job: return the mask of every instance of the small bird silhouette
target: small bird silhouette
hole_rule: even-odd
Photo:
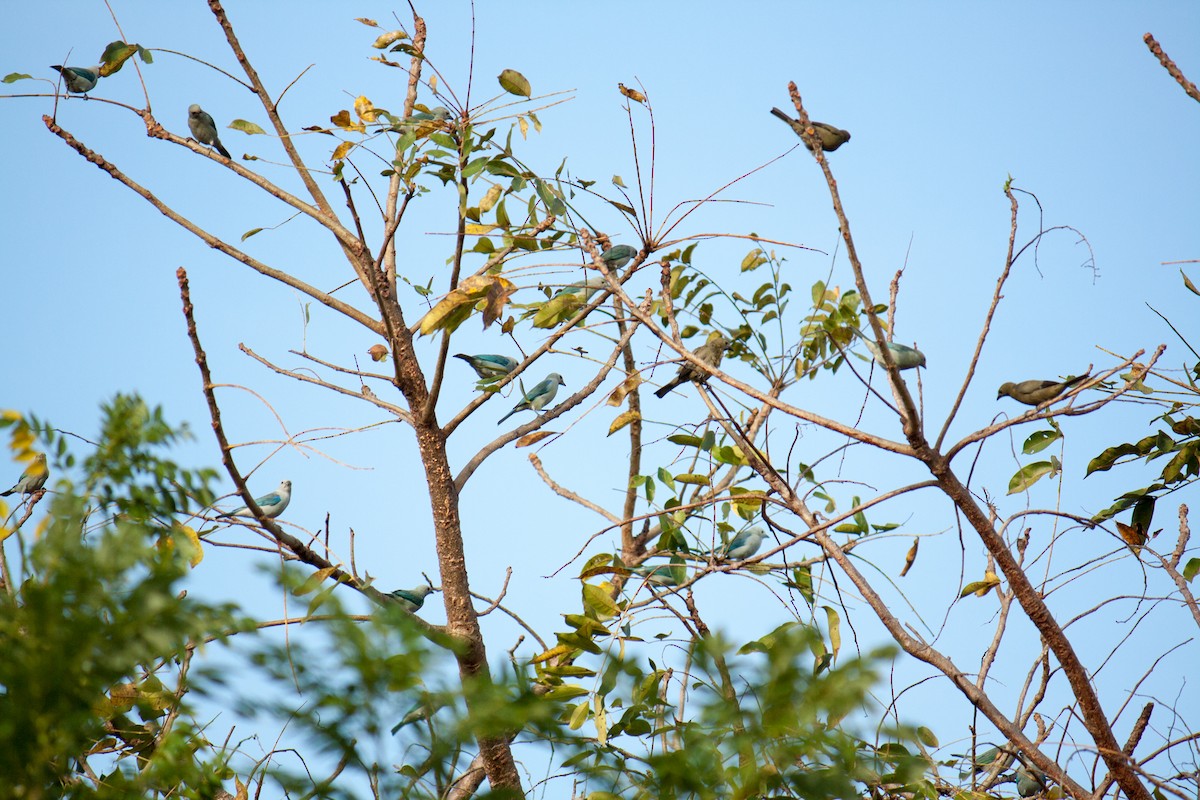
[[[231,158],[230,154],[220,142],[215,123],[212,117],[197,104],[192,104],[189,108],[188,126],[192,134],[198,142],[215,147],[218,152],[227,159]]]
[[[822,145],[822,150],[828,152],[834,151],[850,140],[851,134],[847,131],[822,122],[810,121],[811,126]],[[793,119],[778,108],[771,108],[771,113],[788,124],[801,139],[807,149],[812,150],[811,146],[804,136],[804,127],[799,120]]]

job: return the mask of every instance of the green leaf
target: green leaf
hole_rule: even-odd
[[[583,587],[583,600],[585,609],[594,614],[596,618],[601,620],[610,619],[620,613],[620,609],[607,591],[598,585],[585,583]]]
[[[936,735],[927,727],[922,726],[917,728],[916,734],[921,743],[927,747],[936,749],[940,746]]]
[[[259,228],[255,228],[248,231],[241,236],[241,241],[245,241],[249,238],[264,230],[264,228],[260,227]]]
[[[16,72],[7,74],[2,80],[3,83],[8,84],[12,83],[18,80],[28,79],[32,79],[31,75],[23,73],[14,73]]]
[[[570,717],[569,726],[571,730],[578,730],[587,720],[590,708],[590,704],[585,701],[576,705],[576,706]]]
[[[706,486],[710,485],[710,480],[708,476],[699,474],[684,473],[675,476],[675,480],[681,483],[691,485]]]
[[[829,636],[833,659],[835,659],[840,649],[841,644],[840,627],[840,617],[836,609],[829,606],[822,606],[826,613]]]
[[[234,119],[227,127],[231,129],[240,131],[250,135],[265,135],[266,131],[256,124],[242,119]]]
[[[553,700],[568,700],[587,695],[588,690],[578,686],[566,684],[565,685],[553,687],[544,695],[545,698]]]
[[[1182,573],[1186,581],[1190,583],[1200,571],[1200,558],[1193,557],[1187,562]]]
[[[1038,461],[1019,469],[1010,481],[1007,494],[1011,495],[1026,490],[1043,477],[1055,471],[1054,463],[1046,461]]]
[[[1180,271],[1183,278],[1184,284],[1186,288],[1190,290],[1193,294],[1200,295],[1200,292],[1183,271],[1182,268]]]
[[[1056,430],[1050,430],[1048,431],[1036,431],[1028,437],[1023,446],[1022,452],[1027,455],[1031,455],[1039,452],[1047,448],[1054,442],[1062,438],[1062,434]]]
[[[507,92],[511,94],[528,98],[531,96],[531,87],[529,81],[520,73],[514,70],[508,69],[504,69],[497,78],[502,88]]]

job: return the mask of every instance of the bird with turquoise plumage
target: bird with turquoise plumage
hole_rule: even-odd
[[[216,125],[212,117],[197,104],[192,104],[189,108],[188,124],[193,137],[200,143],[213,146],[219,153],[227,159],[231,158],[230,154],[220,141]]]
[[[472,367],[480,379],[489,381],[508,375],[517,368],[518,362],[514,359],[506,356],[495,354],[485,354],[469,355],[460,353],[453,356],[462,360]]]
[[[726,351],[730,345],[729,339],[720,331],[712,331],[704,343],[695,349],[692,353],[701,361],[714,369],[718,368]],[[677,387],[689,381],[706,383],[711,373],[685,360],[674,378],[655,392],[656,397],[662,398]]]
[[[1046,776],[1043,771],[1033,765],[1019,767],[1016,771],[1016,785],[1019,796],[1024,798],[1032,797],[1041,793],[1047,789]]]
[[[893,361],[899,370],[905,370],[926,366],[926,358],[922,352],[912,347],[892,342],[887,342],[886,346],[891,355]],[[862,331],[855,328],[856,333],[861,337],[876,362],[884,367],[884,361],[877,344],[872,337],[867,336]]]
[[[755,526],[741,532],[723,548],[718,549],[715,554],[723,559],[731,561],[741,561],[751,557],[758,551],[767,534],[763,527]]]
[[[523,410],[532,410],[538,412],[551,402],[554,398],[560,385],[566,386],[562,376],[557,373],[550,373],[547,377],[533,387],[523,397],[507,414],[498,421],[498,426],[514,414]]]
[[[630,262],[637,254],[637,250],[632,246],[621,244],[609,248],[600,254],[600,258],[609,269],[619,268],[624,266]]]
[[[52,65],[51,68],[59,72],[63,79],[65,86],[69,93],[85,94],[93,89],[101,78],[101,65],[86,68],[58,65]]]
[[[45,453],[39,453],[30,465],[25,469],[17,482],[7,491],[0,492],[0,496],[8,496],[14,494],[29,495],[43,488],[49,476],[47,465],[47,459]]]
[[[264,517],[273,519],[279,517],[290,503],[292,484],[291,480],[283,480],[274,492],[255,498],[255,503],[263,513]],[[248,506],[243,506],[231,512],[220,514],[221,517],[238,517],[255,518]]]
[[[410,589],[398,589],[388,593],[386,595],[399,603],[401,607],[410,612],[415,612],[421,609],[428,595],[437,590],[427,584]]]
[[[850,140],[851,136],[849,132],[825,123],[810,121],[811,126],[824,151],[831,152],[836,150]],[[813,149],[804,135],[804,125],[798,120],[792,118],[778,108],[772,108],[770,113],[787,123],[801,139],[807,149]]]
[[[997,399],[1006,396],[1026,405],[1035,406],[1055,399],[1067,392],[1070,388],[1089,377],[1085,374],[1061,381],[1039,380],[1028,380],[1017,383],[1007,382],[1001,385],[998,390]]]

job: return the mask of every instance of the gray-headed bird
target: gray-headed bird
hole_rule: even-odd
[[[80,94],[85,94],[96,86],[101,76],[101,69],[99,65],[87,68],[58,65],[50,66],[61,74],[68,92]]]
[[[32,464],[24,470],[20,478],[13,487],[1,493],[0,496],[8,496],[14,494],[28,495],[38,491],[45,485],[49,475],[46,463],[46,455],[42,453],[36,456]]]
[[[514,406],[512,410],[498,421],[498,426],[518,411],[529,409],[538,412],[553,400],[557,392],[558,386],[565,384],[561,375],[557,373],[552,373],[527,392],[521,400]]]
[[[735,561],[744,560],[752,556],[757,552],[766,536],[766,531],[761,527],[756,526],[747,529],[730,541],[723,550],[717,553],[726,560]]]
[[[693,354],[704,363],[715,369],[720,365],[724,354],[730,345],[729,341],[721,331],[713,331],[708,337],[705,343],[693,350]],[[674,378],[654,393],[659,398],[664,397],[675,388],[689,381],[704,383],[708,380],[709,373],[697,367],[689,362],[685,361]]]
[[[410,612],[415,612],[421,609],[427,596],[436,590],[427,584],[410,589],[398,589],[388,593],[387,596],[397,601],[406,610]]]
[[[1065,393],[1073,386],[1089,377],[1085,374],[1059,382],[1046,380],[1028,380],[1017,383],[1007,382],[1001,385],[998,390],[997,399],[1006,395],[1026,405],[1036,406],[1054,399]]]
[[[255,503],[262,511],[264,517],[273,519],[281,515],[290,502],[292,484],[290,480],[283,480],[274,492],[255,498]],[[234,511],[218,515],[222,517],[241,517],[254,518],[253,514],[247,506],[242,506]]]
[[[223,156],[228,159],[232,157],[220,141],[215,123],[212,117],[197,104],[191,104],[189,108],[188,124],[193,137],[200,143],[213,146]]]
[[[834,151],[850,140],[851,134],[847,131],[822,122],[810,121],[812,127],[821,143],[823,151],[830,152]],[[771,108],[771,113],[788,124],[801,139],[807,149],[812,149],[809,143],[804,137],[804,127],[799,120],[793,119],[778,108]]]
[[[516,369],[518,362],[514,359],[506,356],[494,354],[487,354],[469,355],[460,353],[453,356],[462,359],[472,367],[480,378],[484,380],[490,380],[508,375]]]
[[[922,352],[912,347],[892,342],[887,342],[886,346],[890,353],[893,361],[899,370],[904,370],[926,366],[926,358]],[[880,351],[874,339],[855,329],[859,335],[877,363],[884,367],[884,362]]]

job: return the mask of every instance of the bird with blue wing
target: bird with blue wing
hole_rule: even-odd
[[[49,476],[45,453],[39,453],[31,464],[24,470],[16,484],[6,491],[0,492],[0,496],[8,496],[14,494],[29,495],[41,489],[45,484]]]
[[[553,400],[560,385],[566,386],[562,376],[557,373],[552,373],[527,392],[521,400],[514,406],[512,410],[498,421],[498,426],[518,411],[529,409],[538,412]]]
[[[463,360],[473,368],[478,376],[484,380],[490,380],[508,375],[516,369],[518,362],[514,359],[506,356],[495,354],[484,354],[470,355],[459,353],[453,357]]]
[[[189,128],[194,138],[200,143],[213,146],[219,153],[227,159],[231,158],[230,154],[220,142],[215,122],[212,117],[197,104],[191,104],[188,110],[189,114],[188,121]]]
[[[613,269],[622,267],[629,263],[630,260],[637,255],[637,250],[632,246],[621,244],[609,248],[600,254],[600,258],[609,269]]]
[[[1086,374],[1061,381],[1039,380],[1028,380],[1017,383],[1007,382],[1001,385],[998,390],[997,399],[1006,395],[1021,403],[1032,406],[1036,406],[1054,399],[1067,392],[1073,386],[1091,376]]]
[[[904,370],[926,366],[926,357],[922,352],[912,347],[892,342],[885,342],[886,346],[891,355],[893,361],[899,370]],[[856,333],[861,337],[876,362],[882,366],[886,365],[877,344],[873,338],[868,336],[861,331],[855,328]]]
[[[283,480],[274,492],[255,498],[255,503],[262,511],[264,517],[273,519],[279,517],[290,503],[292,484],[291,480]],[[231,512],[220,514],[221,517],[241,517],[251,518],[255,516],[247,506],[243,506]]]
[[[724,353],[731,343],[721,331],[712,331],[704,343],[695,349],[692,353],[701,361],[714,369],[720,366]],[[660,398],[664,397],[675,388],[689,381],[700,383],[706,383],[709,377],[709,373],[689,362],[685,361],[674,378],[655,392],[656,396]]]
[[[93,89],[97,84],[101,76],[101,65],[87,68],[58,65],[52,65],[51,68],[59,72],[69,93],[85,94]]]
[[[723,548],[714,553],[725,560],[736,561],[742,561],[754,555],[759,549],[767,534],[762,527],[756,526],[747,529],[740,533]]]
[[[810,121],[810,124],[821,144],[823,151],[831,152],[836,150],[850,140],[851,136],[849,132],[825,123]],[[792,118],[778,108],[772,108],[770,113],[787,123],[801,139],[807,149],[812,150],[811,146],[804,136],[804,125],[798,120]]]
[[[666,587],[679,585],[680,581],[677,575],[675,565],[669,564],[643,565],[631,568],[631,572],[653,585]]]
[[[397,589],[385,595],[400,603],[401,607],[410,612],[415,612],[421,609],[428,595],[436,591],[432,586],[424,585],[409,589]]]

